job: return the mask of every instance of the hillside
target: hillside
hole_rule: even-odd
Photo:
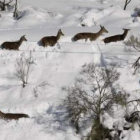
[[[30,119],[21,119],[17,121],[13,120],[8,122],[0,119],[0,140],[43,140],[47,139],[52,140],[80,140],[82,136],[76,134],[75,131],[67,121],[67,123],[63,122],[64,117],[63,116],[64,108],[58,108],[58,106],[67,95],[61,91],[62,86],[70,86],[74,84],[75,79],[78,75],[81,68],[85,63],[93,62],[100,65],[108,67],[112,63],[116,63],[117,71],[121,73],[118,82],[131,96],[131,99],[139,99],[140,94],[132,92],[140,88],[139,81],[140,83],[139,72],[134,75],[132,65],[139,56],[139,53],[132,49],[132,51],[128,52],[126,47],[122,41],[106,44],[101,40],[108,36],[123,33],[123,28],[131,29],[126,37],[126,41],[130,35],[139,35],[140,31],[140,18],[138,18],[136,22],[132,22],[135,18],[131,16],[135,7],[140,5],[140,0],[134,0],[130,3],[125,11],[123,10],[124,2],[121,0],[104,0],[103,5],[97,0],[37,0],[39,1],[31,0],[19,0],[18,7],[22,17],[18,20],[14,20],[13,17],[12,9],[5,12],[1,12],[0,23],[0,32],[1,36],[0,40],[0,44],[6,41],[14,41],[19,39],[22,35],[26,35],[27,42],[23,42],[19,49],[19,51],[0,49],[0,110],[10,113],[25,113],[29,115]],[[28,83],[25,88],[22,88],[22,84],[20,80],[16,78],[14,74],[16,70],[15,66],[17,58],[23,56],[28,57],[32,53],[33,64],[32,67],[32,71],[29,77]],[[100,36],[97,40],[92,42],[88,41],[80,40],[76,42],[72,42],[71,38],[76,34],[80,32],[98,32],[100,29],[100,25],[104,26],[109,32]],[[56,35],[60,28],[65,35],[60,38],[59,43],[52,47],[43,47],[38,45],[38,42],[42,37]],[[140,134],[138,129],[125,132],[125,138],[121,138],[121,140],[140,140]],[[119,110],[114,117],[111,117],[106,121],[111,129],[114,122],[118,122],[121,127],[122,115],[122,110]]]

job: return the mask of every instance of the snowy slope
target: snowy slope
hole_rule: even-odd
[[[20,51],[14,51],[0,50],[0,67],[1,65],[0,74],[0,109],[4,112],[20,113],[20,112],[29,114],[30,119],[21,119],[18,121],[8,121],[0,120],[0,140],[43,140],[47,139],[52,140],[80,140],[80,136],[76,135],[70,124],[63,122],[60,117],[65,110],[58,108],[58,106],[66,96],[61,90],[62,86],[72,85],[82,65],[86,63],[93,62],[97,64],[109,65],[111,63],[117,63],[117,68],[121,75],[119,81],[123,88],[132,93],[133,90],[139,89],[139,74],[133,75],[132,63],[136,60],[139,55],[137,52],[127,52],[125,47],[122,42],[112,43],[106,45],[101,41],[105,37],[123,32],[122,28],[129,28],[131,29],[127,37],[128,37],[132,34],[137,36],[140,32],[140,18],[137,22],[133,22],[133,17],[131,17],[134,8],[140,4],[140,0],[133,0],[128,6],[126,11],[123,10],[124,1],[120,0],[107,0],[102,4],[97,0],[36,0],[19,0],[19,8],[22,18],[16,21],[12,16],[12,11],[1,12],[0,25],[0,32],[1,36],[0,40],[0,44],[5,41],[11,41],[18,40],[22,35],[26,35],[28,41],[23,43],[20,48]],[[14,77],[16,59],[23,55],[29,55],[30,51],[32,52],[35,63],[33,67],[33,70],[29,78],[29,84],[23,89],[19,80]],[[96,41],[91,43],[90,41],[84,42],[83,40],[72,43],[71,39],[77,32],[97,32],[100,28],[100,24],[105,26],[105,27],[109,32],[108,34],[104,34]],[[60,39],[58,44],[54,47],[43,48],[36,43],[44,36],[56,35],[58,30],[60,27],[65,35]],[[140,135],[138,131],[132,131],[122,140],[140,140]],[[110,123],[109,127],[111,127],[113,122],[118,120],[110,118]],[[134,94],[131,98],[137,98],[140,96]],[[122,111],[118,112],[118,119],[121,115]],[[80,26],[84,23],[84,27]]]

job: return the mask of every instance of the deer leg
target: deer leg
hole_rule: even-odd
[[[54,45],[56,44],[52,44],[52,47],[56,46]]]
[[[56,46],[54,45],[58,42],[56,42],[52,44],[52,46]]]
[[[15,50],[19,50],[19,48],[15,48]]]
[[[50,44],[46,43],[45,42],[44,47],[46,47]]]
[[[91,43],[94,39],[90,38]]]
[[[46,45],[46,43],[43,39],[42,41],[42,46],[45,47]]]

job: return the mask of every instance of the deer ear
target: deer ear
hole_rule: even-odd
[[[102,27],[104,26],[100,25],[101,28],[104,28]]]
[[[127,29],[123,28],[123,30],[128,30],[129,31],[131,29]]]

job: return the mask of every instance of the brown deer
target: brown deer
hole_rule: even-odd
[[[61,36],[65,36],[64,35],[61,30],[62,29],[59,29],[57,35],[55,36],[48,36],[44,37],[39,41],[39,45],[44,46],[42,47],[53,46],[57,43]]]
[[[123,34],[116,35],[108,37],[104,39],[103,40],[105,44],[107,43],[120,41],[124,40],[127,35],[127,34],[130,29],[122,29],[124,30]]]
[[[11,119],[17,120],[21,118],[28,118],[30,117],[26,114],[17,114],[13,113],[15,114],[11,113],[3,113],[1,110],[0,113],[0,118],[1,118],[5,120],[13,120]]]
[[[4,49],[15,50],[19,50],[19,48],[23,41],[27,41],[27,38],[26,40],[25,35],[23,35],[18,41],[12,42],[5,42],[1,44],[1,48]]]
[[[108,33],[108,32],[105,28],[105,27],[100,25],[101,28],[100,31],[99,31],[96,33],[79,33],[75,35],[72,39],[72,41],[77,41],[78,40],[85,39],[86,42],[88,38],[89,39],[91,40],[89,41],[94,41],[100,36],[104,33]]]

